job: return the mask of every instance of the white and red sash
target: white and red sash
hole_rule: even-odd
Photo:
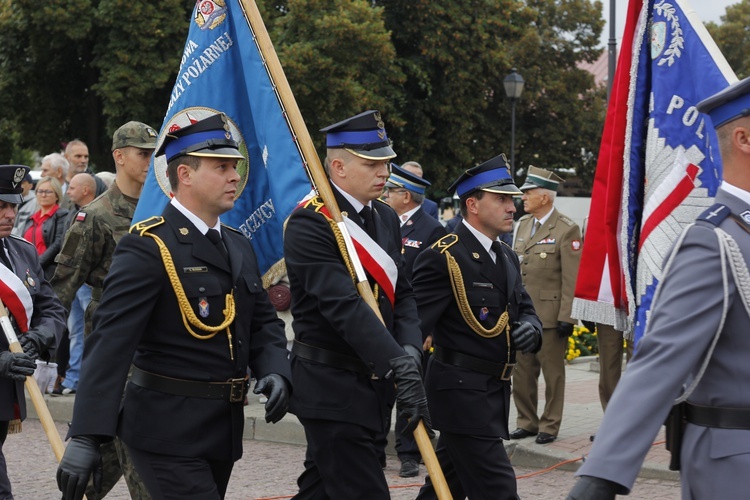
[[[33,311],[33,304],[31,296],[25,284],[9,269],[0,263],[0,298],[15,320],[18,326],[19,330],[23,333],[27,331],[29,327]],[[4,250],[0,245],[0,251]]]
[[[381,247],[358,225],[347,216],[343,216],[345,225],[352,239],[353,244],[364,269],[372,276],[390,302],[392,307],[395,303],[395,288],[398,275],[398,269],[396,264],[386,251]],[[321,203],[306,198],[299,206],[305,206],[310,202],[314,203],[315,210],[323,214],[326,218],[331,219],[328,209]]]

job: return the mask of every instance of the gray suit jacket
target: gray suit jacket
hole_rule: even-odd
[[[577,474],[605,478],[631,489],[643,461],[673,402],[681,394],[683,385],[693,379],[699,369],[722,318],[723,292],[718,241],[711,227],[696,225],[690,229],[661,285],[660,295],[652,308],[648,327],[608,406],[588,459]],[[688,424],[683,442],[681,475],[683,498],[746,498],[750,487],[750,430],[736,430],[702,427]],[[741,300],[730,271],[728,271],[729,307],[723,329],[705,374],[688,400],[693,404],[722,407],[750,408],[750,320]],[[734,237],[746,260],[750,264],[750,236],[732,218],[726,218],[718,226]],[[750,205],[720,189],[715,200],[727,206],[736,215],[750,210]]]

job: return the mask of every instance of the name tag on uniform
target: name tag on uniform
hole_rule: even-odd
[[[183,272],[187,274],[194,273],[206,273],[208,272],[208,268],[204,266],[198,266],[194,267],[185,267],[183,268]]]
[[[473,282],[472,285],[475,288],[485,288],[490,289],[494,288],[492,283],[477,282]]]

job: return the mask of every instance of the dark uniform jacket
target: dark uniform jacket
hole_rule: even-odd
[[[437,220],[426,213],[423,206],[418,209],[401,228],[402,243],[407,272],[410,278],[417,255],[427,248],[440,238],[446,234],[446,230]]]
[[[59,341],[65,326],[66,312],[49,283],[45,280],[35,247],[21,237],[11,236],[5,239],[15,273],[27,287],[33,302],[33,311],[29,329],[36,329],[42,331],[47,335],[53,336]],[[19,403],[22,420],[26,415],[26,410],[24,394],[24,383],[0,377],[0,421],[8,421],[14,419],[14,403]],[[0,351],[7,351],[10,347],[3,333],[0,337]],[[12,320],[17,336],[20,336],[20,332]]]
[[[398,217],[393,209],[381,202],[374,202],[378,244],[386,251],[398,266],[398,278],[395,291],[395,306],[380,292],[378,299],[379,309],[385,321],[385,327],[359,295],[349,272],[344,264],[332,230],[324,216],[316,211],[312,203],[295,211],[289,219],[285,234],[285,257],[292,294],[291,310],[294,317],[295,340],[358,358],[368,364],[380,380],[374,380],[368,375],[327,365],[315,363],[293,356],[292,362],[295,391],[291,400],[290,411],[300,417],[323,419],[353,423],[378,431],[383,427],[383,414],[389,411],[382,396],[387,384],[393,389],[393,382],[381,379],[390,371],[389,359],[405,355],[402,345],[409,344],[421,349],[421,340],[413,293],[404,270]],[[361,226],[360,218],[349,202],[334,189],[340,209]]]
[[[154,453],[235,461],[242,455],[243,402],[231,403],[227,400],[182,397],[127,384],[122,411],[120,401],[131,362],[140,369],[168,377],[198,381],[222,382],[245,376],[248,365],[258,379],[272,372],[291,380],[283,323],[277,316],[262,285],[252,247],[245,237],[223,226],[222,237],[230,258],[231,268],[206,236],[171,204],[164,209],[163,219],[153,218],[134,226],[133,233],[125,235],[117,245],[110,272],[105,280],[103,297],[94,317],[94,331],[86,342],[70,435],[120,436],[127,445]],[[147,235],[133,234],[149,224],[153,226],[148,231],[161,239],[171,254],[177,275],[194,315],[206,324],[216,326],[224,320],[225,295],[233,290],[237,315],[231,325],[234,360],[230,360],[229,342],[224,329],[208,340],[196,339],[185,327],[174,291],[155,240]],[[196,334],[204,335],[208,333],[192,327]]]
[[[514,362],[515,350],[509,351],[509,338],[504,331],[493,338],[486,338],[473,331],[464,319],[453,292],[449,274],[446,253],[452,256],[460,269],[468,305],[473,316],[488,330],[496,325],[502,313],[508,308],[511,323],[518,321],[528,321],[541,333],[542,327],[529,297],[522,285],[517,258],[509,247],[503,244],[503,254],[497,256],[497,265],[467,227],[461,222],[452,234],[447,235],[417,257],[413,274],[413,283],[423,335],[433,334],[433,345],[496,363]],[[433,357],[430,362],[425,382],[431,417],[435,429],[461,434],[508,438],[508,420],[510,400],[510,383],[497,377],[440,362]]]

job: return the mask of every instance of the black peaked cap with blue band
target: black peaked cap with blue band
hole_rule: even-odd
[[[520,190],[514,183],[507,160],[504,153],[491,159],[464,172],[448,189],[449,194],[455,193],[461,198],[467,196],[476,191],[483,191],[502,194],[515,195],[521,194]]]
[[[241,160],[246,158],[240,153],[238,143],[233,139],[230,129],[227,116],[223,113],[219,113],[191,124],[191,125],[172,131],[167,132],[164,141],[154,156],[166,155],[167,162],[177,157],[184,155],[202,157],[229,158]]]
[[[384,123],[379,112],[375,110],[369,110],[319,130],[326,134],[326,148],[331,149],[342,148],[359,157],[374,160],[384,160],[393,158],[397,156],[392,147],[391,142],[387,135]]]
[[[716,129],[736,119],[750,115],[750,78],[746,78],[729,86],[714,95],[703,100],[697,106],[698,111],[709,115]]]
[[[30,170],[30,167],[23,165],[0,165],[0,200],[8,203],[19,204],[23,202],[23,193],[22,183]]]
[[[394,163],[391,163],[391,174],[386,183],[386,188],[403,188],[418,194],[424,194],[427,187],[431,185],[431,183],[424,179],[402,168]]]

